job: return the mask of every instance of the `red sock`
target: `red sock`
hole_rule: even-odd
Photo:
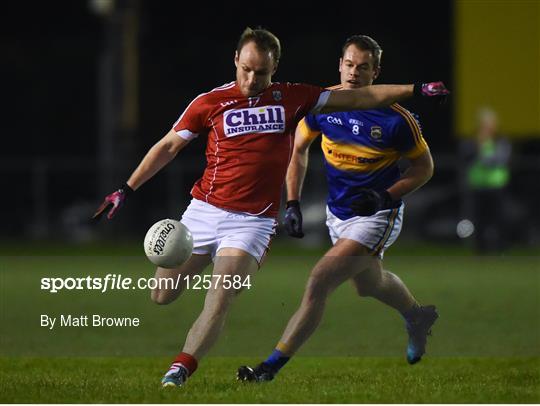
[[[183,352],[182,352],[178,355],[177,355],[173,362],[173,365],[177,363],[181,364],[182,366],[186,368],[188,372],[188,376],[190,376],[196,371],[198,364],[197,360],[191,355]]]

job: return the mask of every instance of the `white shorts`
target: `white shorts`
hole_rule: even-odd
[[[371,216],[357,216],[346,220],[342,220],[337,217],[327,208],[327,219],[326,223],[329,229],[330,236],[334,245],[339,238],[344,238],[356,241],[369,249],[372,254],[377,256],[382,260],[385,250],[393,244],[399,235],[402,227],[404,204],[402,203],[400,207],[393,209],[382,210]]]
[[[192,232],[194,245],[193,254],[210,254],[213,260],[218,250],[222,248],[237,248],[245,251],[252,255],[260,264],[269,246],[271,239],[274,235],[277,224],[275,219],[267,217],[250,215],[245,213],[228,211],[193,198],[180,220]]]

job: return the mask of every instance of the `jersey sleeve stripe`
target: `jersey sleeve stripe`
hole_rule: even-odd
[[[430,148],[428,146],[424,139],[420,128],[418,122],[414,118],[410,112],[402,107],[396,103],[397,104],[392,105],[391,107],[405,118],[409,124],[411,128],[415,141],[416,146],[413,150],[408,152],[405,156],[410,159],[414,159]]]
[[[338,90],[342,88],[341,84],[332,86],[324,88],[327,90],[322,93],[321,94],[318,101],[316,105],[310,112],[314,114],[318,114],[322,108],[326,103],[330,95],[330,91],[334,90]]]
[[[185,140],[190,141],[198,137],[198,134],[192,132],[186,129],[181,129],[183,130],[176,131],[175,130],[176,134]]]
[[[320,111],[326,104],[330,95],[330,91],[326,90],[320,94],[316,104],[310,111],[310,113],[314,114],[318,114]]]
[[[418,144],[420,134],[421,134],[420,130],[416,122],[410,113],[402,107],[397,104],[395,104],[390,106],[393,110],[397,112],[406,120],[410,127],[415,139],[416,143]]]
[[[416,121],[408,111],[401,106],[397,104],[393,104],[395,105],[390,106],[393,110],[397,112],[404,118],[405,118],[409,125],[416,139],[418,138],[416,138],[421,132],[416,122]]]
[[[425,141],[423,142],[421,131],[416,121],[410,112],[409,112],[398,104],[394,104],[389,106],[395,111],[402,115],[408,123],[414,136],[415,142],[418,146],[425,147]]]
[[[421,130],[416,120],[410,112],[399,104],[395,103],[390,107],[395,107],[396,111],[399,111],[403,116],[408,118],[417,130],[419,134],[421,134]]]

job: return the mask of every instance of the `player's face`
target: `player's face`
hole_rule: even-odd
[[[361,87],[371,85],[374,79],[378,76],[380,69],[375,66],[372,52],[360,49],[351,43],[345,51],[343,57],[340,59],[339,68],[341,79],[341,83],[344,89],[352,89]]]
[[[245,96],[254,96],[260,93],[270,85],[272,76],[276,69],[271,52],[264,52],[259,50],[256,46],[254,42],[249,42],[241,49],[240,54],[236,53],[235,58],[237,84],[241,92]]]

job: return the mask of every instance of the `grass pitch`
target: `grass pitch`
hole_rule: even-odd
[[[321,326],[309,341],[273,382],[257,385],[235,382],[237,366],[257,363],[269,354],[299,302],[308,273],[322,252],[303,252],[275,248],[263,268],[253,279],[253,287],[242,294],[233,306],[222,337],[185,387],[162,390],[159,382],[171,359],[180,349],[187,332],[202,306],[205,291],[188,291],[170,306],[157,306],[150,302],[148,291],[135,290],[106,292],[64,291],[53,294],[40,289],[40,278],[46,276],[102,276],[113,273],[134,277],[151,276],[153,271],[137,248],[76,249],[68,257],[64,247],[55,252],[53,246],[31,256],[13,250],[0,258],[0,403],[454,403],[540,403],[540,262],[536,256],[474,257],[466,253],[436,248],[416,251],[393,249],[386,255],[385,266],[399,275],[422,302],[436,304],[441,315],[434,328],[428,344],[428,354],[421,363],[410,367],[405,360],[406,334],[399,314],[374,300],[357,297],[352,286],[343,285],[331,297]],[[141,318],[141,326],[128,328],[57,328],[50,330],[40,326],[40,314],[100,314],[110,316],[135,316]]]
[[[72,403],[345,403],[539,403],[539,358],[430,358],[415,366],[408,366],[403,359],[385,358],[332,357],[314,358],[298,357],[272,382],[257,384],[238,382],[234,377],[236,367],[245,362],[254,362],[256,359],[211,357],[200,365],[205,370],[193,376],[183,388],[159,388],[158,379],[168,359],[129,358],[79,359],[1,359],[0,402],[33,403],[65,402]]]

